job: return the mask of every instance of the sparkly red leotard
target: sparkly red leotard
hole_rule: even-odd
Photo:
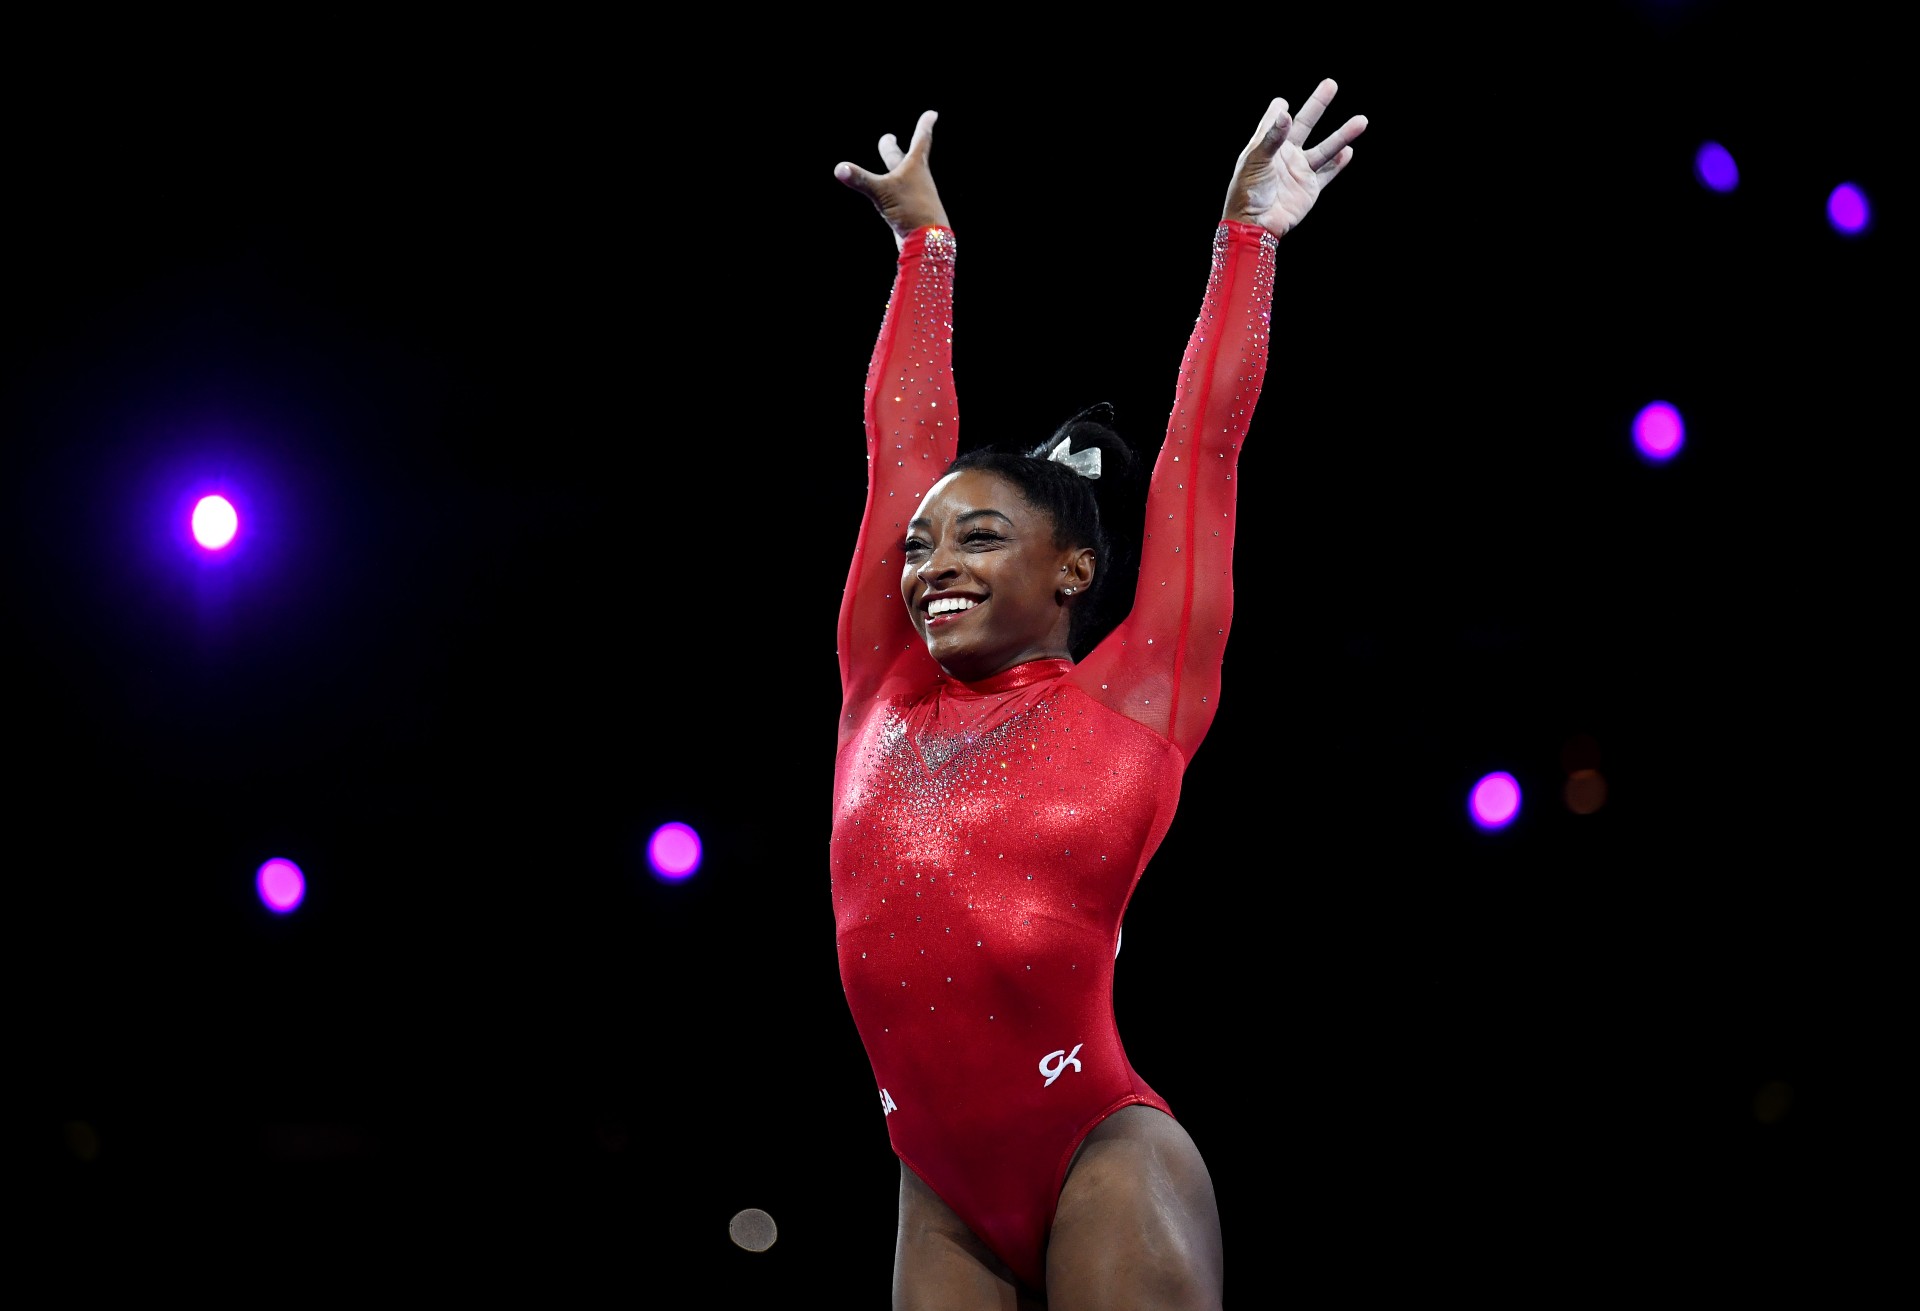
[[[894,1151],[1030,1286],[1043,1287],[1045,1245],[1066,1168],[1087,1131],[1130,1103],[1171,1109],[1130,1067],[1116,1028],[1111,991],[1120,924],[1133,888],[1172,820],[1184,767],[1212,721],[1230,615],[1235,462],[1265,374],[1276,241],[1257,227],[1225,221],[1217,228],[1205,298],[1182,362],[1168,430],[1152,476],[1137,593],[1129,617],[1081,662],[1038,659],[972,685],[946,678],[926,651],[900,601],[900,550],[913,509],[957,453],[958,426],[950,362],[955,239],[947,229],[927,228],[906,240],[867,378],[868,503],[839,615],[842,695],[830,872],[842,982],[875,1075]]]

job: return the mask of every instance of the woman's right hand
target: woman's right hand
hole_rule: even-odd
[[[921,113],[907,148],[903,153],[893,133],[883,134],[878,143],[880,155],[888,170],[883,174],[871,173],[848,161],[836,164],[835,175],[844,185],[867,196],[895,234],[897,248],[903,245],[908,234],[930,225],[951,227],[934,183],[929,164],[932,131],[938,112],[930,110]]]

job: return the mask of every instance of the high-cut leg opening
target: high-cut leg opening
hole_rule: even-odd
[[[1169,1106],[1142,1093],[1129,1093],[1097,1113],[1086,1122],[1069,1144],[1057,1169],[1052,1189],[1053,1205],[1057,1208],[1059,1196],[1088,1137],[1095,1128],[1120,1110],[1132,1105],[1143,1105],[1176,1119]],[[1048,1221],[1050,1229],[1052,1218],[1051,1213]]]

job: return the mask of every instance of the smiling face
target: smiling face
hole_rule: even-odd
[[[913,623],[934,658],[949,675],[964,682],[975,682],[1032,659],[1069,657],[1068,638],[1071,598],[1063,588],[1084,592],[1093,572],[1093,550],[1056,545],[1052,518],[1028,503],[1015,483],[986,470],[970,469],[948,475],[932,487],[907,530],[901,591]]]

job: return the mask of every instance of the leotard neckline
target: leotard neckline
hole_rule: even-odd
[[[962,698],[1003,694],[1062,676],[1074,667],[1073,660],[1062,658],[1040,658],[1018,664],[984,679],[973,682],[964,682],[943,673],[940,678],[947,695]]]

